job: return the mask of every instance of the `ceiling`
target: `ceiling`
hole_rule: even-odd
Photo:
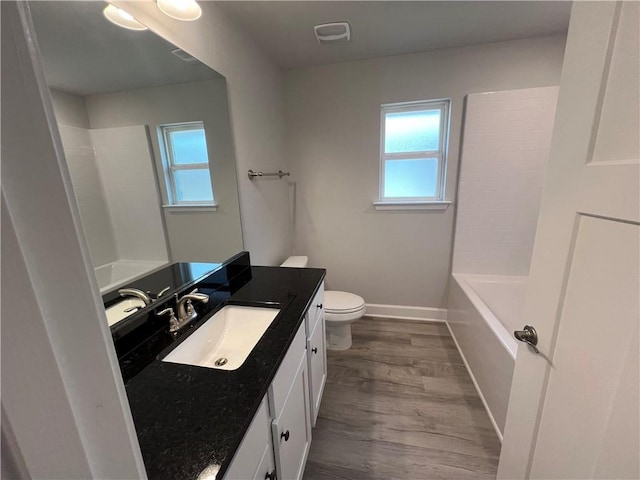
[[[567,33],[571,3],[562,1],[332,1],[217,1],[217,5],[243,29],[281,67],[288,69],[424,51],[445,48]],[[350,42],[321,46],[314,37],[313,26],[317,24],[347,20],[351,26],[352,38]]]
[[[171,53],[175,47],[150,31],[130,31],[117,26],[106,20],[102,13],[106,3],[99,1],[33,1],[29,2],[47,81],[50,87],[81,96],[217,78],[221,76],[200,62],[192,64],[181,60]]]

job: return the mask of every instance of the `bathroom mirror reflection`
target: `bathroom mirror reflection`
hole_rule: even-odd
[[[106,3],[92,1],[37,1],[29,4],[73,187],[98,284],[103,295],[173,262],[202,262],[219,263],[243,249],[234,151],[225,78],[196,59],[148,30],[140,31],[126,30],[107,21],[102,12]]]

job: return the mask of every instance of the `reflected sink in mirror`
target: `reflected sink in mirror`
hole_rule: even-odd
[[[227,305],[217,312],[180,345],[161,360],[165,362],[193,365],[224,370],[235,370],[241,366],[262,337],[265,332],[280,312],[279,308]]]
[[[136,313],[141,309],[145,307],[145,303],[141,299],[135,298],[128,298],[105,309],[109,327]]]

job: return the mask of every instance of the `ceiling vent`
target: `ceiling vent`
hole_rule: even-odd
[[[199,63],[199,60],[192,56],[188,53],[180,48],[175,48],[177,49],[171,50],[172,55],[173,54],[182,60],[188,63]]]
[[[329,23],[317,25],[314,26],[314,31],[316,38],[320,44],[339,42],[346,42],[350,41],[351,32],[349,24],[346,22],[335,22],[333,23]]]

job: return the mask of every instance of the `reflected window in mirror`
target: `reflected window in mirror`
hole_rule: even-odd
[[[159,134],[163,157],[164,173],[170,205],[175,205],[214,204],[214,199],[204,126],[203,122],[191,122],[159,126]]]

